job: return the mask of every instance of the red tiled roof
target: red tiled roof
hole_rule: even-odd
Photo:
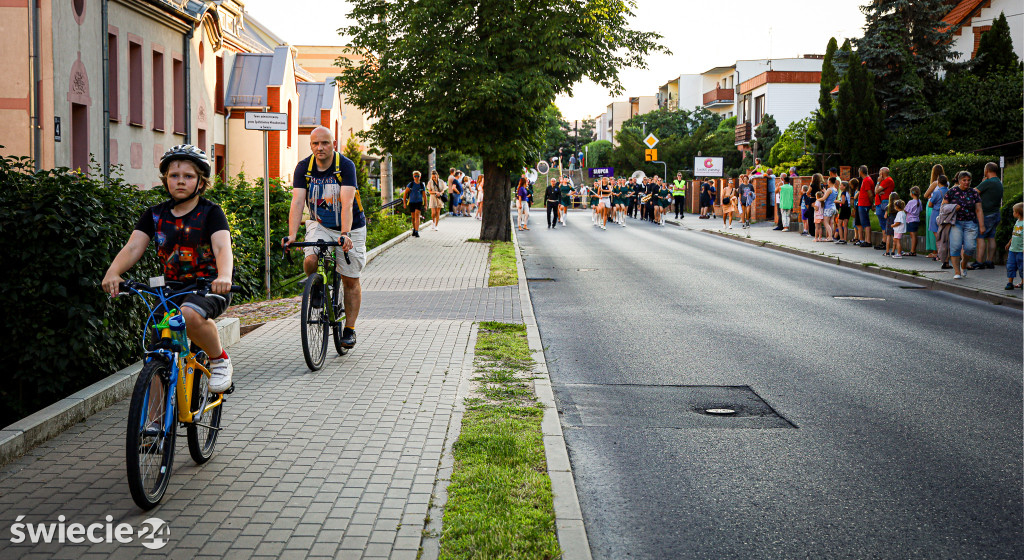
[[[963,24],[971,18],[982,4],[987,4],[991,0],[962,0],[941,20],[947,24],[946,29]]]

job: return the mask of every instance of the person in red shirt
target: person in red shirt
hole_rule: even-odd
[[[895,184],[893,180],[890,176],[889,168],[883,166],[879,171],[879,184],[874,188],[875,196],[875,211],[879,221],[880,226],[884,232],[886,220],[886,211],[890,196],[894,190]]]
[[[858,246],[865,247],[871,247],[871,241],[870,212],[873,205],[874,190],[875,186],[873,181],[868,172],[868,167],[864,165],[859,167],[860,187],[857,199],[857,213],[858,219],[857,230]]]

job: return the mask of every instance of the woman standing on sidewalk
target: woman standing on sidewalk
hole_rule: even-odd
[[[529,229],[527,226],[530,202],[529,183],[526,177],[521,177],[518,184],[516,192],[516,199],[518,214],[518,228],[520,231]]]
[[[946,175],[940,175],[937,179],[934,189],[928,189],[931,193],[930,197],[927,196],[923,197],[929,201],[926,204],[928,211],[927,215],[928,223],[927,228],[931,236],[935,241],[935,250],[929,256],[934,260],[942,260],[943,263],[942,268],[949,269],[948,259],[941,259],[941,253],[938,246],[938,237],[941,229],[941,225],[937,220],[940,209],[949,187]]]
[[[838,176],[829,177],[827,187],[822,197],[823,203],[823,222],[826,230],[825,235],[826,240],[832,242],[836,241],[835,236],[835,217],[838,212],[836,205],[836,200],[839,193],[838,188],[839,180]]]
[[[950,256],[954,270],[954,279],[964,278],[963,261],[968,257],[974,255],[978,235],[985,232],[984,220],[980,195],[971,185],[972,177],[968,171],[961,171],[958,175],[957,186],[950,188],[946,195],[948,202],[957,206],[955,215],[956,221],[950,232]]]
[[[441,211],[443,207],[443,202],[441,198],[445,188],[441,184],[437,171],[433,170],[427,185],[427,191],[429,195],[428,207],[431,213],[431,218],[433,223],[432,228],[433,232],[437,230]]]
[[[944,169],[941,164],[937,164],[932,167],[929,185],[922,197],[922,200],[927,201],[926,208],[926,220],[927,224],[926,243],[926,250],[929,251],[928,258],[937,259],[936,233],[938,230],[935,223],[935,216],[938,212],[938,205],[941,204],[942,197],[933,205],[931,200],[933,194],[939,187],[939,177],[944,176]]]
[[[723,226],[728,229],[732,229],[732,225],[733,215],[736,210],[736,194],[732,179],[729,179],[722,192],[722,208]]]
[[[484,175],[482,174],[478,176],[477,183],[477,187],[476,202],[477,206],[475,218],[478,220],[482,220],[482,212],[484,197]]]

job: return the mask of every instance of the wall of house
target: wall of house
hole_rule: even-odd
[[[30,12],[27,1],[24,5],[0,4],[0,20],[12,24],[5,27],[4,33],[0,33],[0,52],[5,53],[0,59],[0,75],[5,76],[0,82],[0,146],[0,153],[5,155],[26,156],[33,154],[33,131],[31,127],[31,75],[30,46],[31,42],[30,29]]]
[[[158,166],[160,158],[168,148],[185,142],[187,127],[193,126],[192,142],[196,142],[195,125],[197,115],[195,99],[201,95],[202,81],[197,77],[199,65],[197,56],[193,51],[192,68],[192,107],[191,122],[176,123],[175,110],[184,111],[184,103],[177,97],[184,92],[184,82],[178,85],[176,95],[175,64],[180,64],[184,80],[184,27],[169,27],[167,20],[158,20],[143,14],[123,2],[109,2],[108,17],[110,32],[116,34],[117,101],[110,108],[110,148],[111,166],[119,165],[125,181],[143,187],[160,186]],[[97,116],[96,125],[91,127],[96,138],[96,153],[101,157],[99,145],[102,140],[102,67],[98,54],[90,70],[90,78],[95,75],[93,98]],[[131,70],[131,47],[133,43],[141,46],[141,77],[136,77]],[[141,96],[141,119],[136,123],[131,112],[132,95]],[[162,87],[155,83],[157,68],[156,53],[161,54]],[[159,86],[162,97],[155,95]]]
[[[818,107],[819,84],[796,84],[772,83],[753,91],[766,90],[766,113],[771,115],[775,118],[780,131],[784,131],[791,123],[810,116]]]
[[[1009,26],[1014,51],[1020,58],[1024,60],[1024,15],[1022,13],[1020,0],[990,0],[987,7],[983,7],[977,16],[971,19],[953,39],[952,44],[954,51],[960,54],[959,62],[963,62],[971,59],[982,30],[991,26],[994,20],[1001,12],[1006,15]]]

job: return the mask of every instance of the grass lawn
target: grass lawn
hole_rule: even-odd
[[[480,323],[475,352],[475,372],[473,397],[467,398],[460,436],[453,446],[455,462],[443,518],[439,557],[443,559],[504,558],[554,559],[561,555],[557,540],[551,483],[547,473],[541,426],[543,408],[537,401],[530,383],[533,363],[526,338],[525,325],[489,322]]]

